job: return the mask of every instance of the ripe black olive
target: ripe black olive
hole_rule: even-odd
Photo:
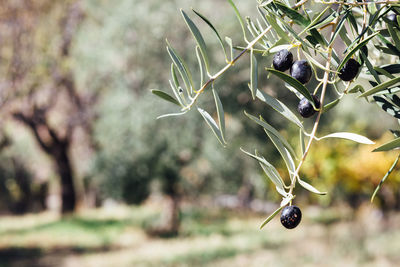
[[[350,81],[354,79],[358,73],[359,71],[360,65],[356,60],[351,58],[347,61],[339,72],[338,77],[344,81]]]
[[[301,210],[296,206],[294,205],[290,206],[286,206],[282,211],[280,219],[283,226],[288,229],[292,229],[294,228],[300,223],[302,216]]]
[[[291,66],[293,62],[293,54],[287,50],[285,49],[279,51],[274,55],[273,62],[273,66],[275,69],[283,72],[289,69]]]
[[[307,118],[310,117],[316,113],[316,111],[311,104],[308,99],[304,98],[302,98],[299,103],[297,109],[300,114],[303,118]],[[318,98],[314,95],[311,97],[313,97],[315,104],[316,108],[320,108],[320,102]]]
[[[296,79],[303,84],[307,83],[311,78],[312,74],[312,70],[310,65],[309,64],[306,60],[298,60],[300,61],[295,61],[292,65],[290,69],[290,73],[292,77]]]

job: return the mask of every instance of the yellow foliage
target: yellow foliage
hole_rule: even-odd
[[[343,185],[347,191],[361,191],[367,187],[369,191],[379,183],[382,178],[386,173],[396,158],[399,152],[395,151],[387,152],[372,152],[373,149],[393,138],[388,135],[384,135],[381,139],[377,140],[374,146],[354,144],[339,139],[323,140],[314,143],[306,162],[303,167],[301,175],[309,180],[314,184],[324,184],[328,190],[338,184]],[[396,166],[387,182],[389,183],[398,182],[400,166]]]

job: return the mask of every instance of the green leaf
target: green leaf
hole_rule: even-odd
[[[279,173],[272,164],[269,163],[264,157],[260,157],[257,153],[257,151],[256,150],[256,155],[254,155],[248,152],[241,148],[240,149],[241,151],[247,155],[257,160],[261,166],[263,170],[267,176],[274,184],[279,189],[284,192],[284,183]],[[283,195],[286,196],[287,194]]]
[[[260,230],[261,229],[270,221],[284,208],[282,207],[284,206],[280,207],[271,214],[260,226]]]
[[[286,166],[291,177],[295,170],[295,164],[290,152],[289,149],[287,149],[279,139],[278,137],[277,137],[273,134],[265,129],[264,130],[273,143],[284,160]],[[292,153],[294,156],[295,157],[296,156]]]
[[[177,88],[179,88],[180,85],[177,77],[174,65],[174,63],[171,63],[171,75],[173,80],[176,87]]]
[[[388,151],[392,150],[397,149],[400,147],[400,137],[398,138],[396,138],[384,144],[373,150],[373,152],[377,152]]]
[[[291,42],[291,38],[288,35],[281,27],[276,21],[276,16],[271,13],[267,14],[266,13],[266,18],[269,23],[275,31],[286,43],[290,43]]]
[[[371,35],[366,38],[356,46],[350,51],[347,54],[343,60],[340,64],[337,69],[340,70],[341,70],[345,63],[350,59],[352,55],[362,47],[366,45],[370,40],[376,36],[379,32],[377,32]]]
[[[216,29],[210,21],[204,16],[198,12],[196,10],[192,9],[194,13],[200,17],[213,31],[216,35],[219,42],[223,50],[226,60],[227,61],[228,61],[227,52],[223,43],[222,39],[220,35]]]
[[[339,22],[336,28],[328,45],[329,46],[333,43],[337,36],[340,32],[345,23],[344,23],[346,20],[349,13],[350,12],[346,12]]]
[[[217,111],[219,126],[219,127],[221,134],[222,139],[226,144],[225,133],[225,123],[224,110],[220,99],[217,92],[216,91],[213,85],[213,89],[212,90],[214,98]]]
[[[384,98],[379,96],[373,96],[374,99],[378,105],[379,106],[387,113],[392,116],[398,119],[400,119],[400,108],[391,103]],[[396,95],[392,96],[397,98],[397,96]]]
[[[336,132],[338,133],[333,133],[319,138],[319,140],[327,138],[340,138],[349,140],[363,144],[374,144],[374,142],[367,138],[363,136],[357,134],[346,132]]]
[[[357,85],[355,86],[349,90],[348,91],[349,94],[356,93],[360,91],[360,92],[364,92],[364,90],[362,86],[361,85]]]
[[[243,20],[241,16],[239,11],[236,6],[233,2],[232,0],[228,0],[228,1],[234,10],[234,11],[239,22],[240,23],[243,34],[245,40],[247,40],[246,35],[246,33]]]
[[[184,19],[191,32],[195,39],[197,44],[199,47],[203,58],[205,63],[205,66],[208,73],[209,71],[209,61],[207,52],[207,48],[204,40],[198,28],[182,9],[181,8],[181,12]]]
[[[180,92],[179,94],[179,89],[176,88],[174,84],[173,84],[171,80],[169,80],[169,83],[172,90],[181,107],[184,107],[185,105],[182,98],[182,94]]]
[[[372,64],[368,58],[364,53],[361,53],[361,56],[370,74],[372,74],[374,78],[377,83],[381,83],[381,79],[380,79],[378,74],[376,70],[373,68]]]
[[[198,62],[200,73],[200,82],[199,87],[201,87],[204,83],[205,73],[203,61],[201,55],[200,57],[201,52],[199,46],[196,46],[196,56],[198,60]]]
[[[259,99],[267,104],[286,118],[290,121],[296,124],[298,127],[303,128],[303,125],[293,112],[283,103],[264,92],[260,90],[257,90],[257,94],[256,95]]]
[[[378,67],[374,67],[374,69],[377,73],[378,72],[379,75],[383,75],[391,79],[395,78],[396,77],[392,74],[383,69]]]
[[[294,150],[284,137],[274,128],[269,124],[262,119],[262,117],[261,116],[261,120],[256,117],[249,114],[245,111],[244,110],[245,115],[252,120],[261,126],[267,131],[273,134],[279,141],[283,146],[287,148],[287,150],[291,153],[293,157],[296,157]]]
[[[172,103],[176,105],[181,106],[179,102],[173,97],[167,93],[163,91],[155,89],[151,90],[151,92],[155,95],[156,95],[161,98]]]
[[[362,97],[369,96],[383,90],[387,89],[387,88],[400,82],[400,77],[396,77],[396,78],[389,80],[374,87],[360,95],[357,97]]]
[[[400,156],[400,154],[393,163],[392,165],[388,171],[381,180],[377,187],[376,188],[372,196],[371,197],[371,203],[372,203],[377,193],[380,189],[382,185],[392,172],[397,164],[399,160]]]
[[[191,75],[185,63],[179,56],[169,43],[167,42],[167,51],[171,58],[174,64],[177,68],[185,84],[187,91],[189,95],[192,93],[193,89],[193,84]]]
[[[297,80],[283,72],[270,68],[266,68],[267,71],[270,72],[286,82],[287,83],[292,86],[301,94],[315,106],[314,100],[306,87],[301,83]]]
[[[327,104],[323,107],[323,113],[324,113],[333,108],[340,102],[340,98],[337,99]]]
[[[199,113],[203,116],[204,119],[215,135],[219,141],[224,147],[225,145],[225,143],[222,136],[221,132],[213,118],[209,115],[209,113],[204,110],[200,108],[198,108]]]
[[[258,86],[258,66],[256,56],[255,58],[253,49],[251,49],[250,54],[250,88],[253,100],[255,100],[257,88]]]
[[[291,8],[288,7],[282,3],[278,2],[275,2],[275,4],[282,12],[284,14],[294,21],[296,24],[304,26],[308,26],[310,24],[310,20],[309,20],[295,10]]]
[[[319,22],[322,16],[330,9],[332,8],[329,6],[328,5],[325,9],[318,13],[317,14],[313,19],[307,26],[303,31],[302,29],[302,33],[310,29]]]
[[[232,62],[233,58],[233,46],[232,39],[228,37],[225,37],[225,40],[228,45],[229,45],[230,49],[230,55],[231,55],[230,59]]]
[[[388,24],[387,27],[388,31],[389,29],[390,36],[391,36],[395,46],[398,48],[400,48],[400,38],[397,28],[396,29],[390,24]]]
[[[311,185],[304,181],[299,178],[297,179],[300,185],[304,188],[316,194],[321,195],[325,195],[328,193],[326,192],[321,192]]]
[[[379,66],[379,68],[384,70],[391,74],[395,74],[400,73],[400,64],[387,64],[389,65],[385,65]]]
[[[156,118],[158,119],[169,117],[172,117],[184,115],[188,110],[185,111],[177,113],[173,113],[161,115]]]

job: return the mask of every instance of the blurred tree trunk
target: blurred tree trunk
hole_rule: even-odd
[[[68,156],[71,140],[70,142],[71,137],[68,133],[64,138],[59,137],[55,131],[47,122],[45,115],[48,111],[41,109],[35,108],[31,115],[25,114],[21,112],[13,114],[14,118],[20,121],[30,128],[42,150],[44,151],[52,158],[61,181],[61,189],[62,213],[69,213],[74,211],[76,207],[76,192],[74,184],[73,173],[69,155]]]
[[[62,214],[73,212],[76,207],[77,197],[75,188],[74,184],[73,173],[71,165],[68,154],[69,146],[69,142],[61,144],[57,147],[55,149],[53,158],[55,159],[57,168],[61,181],[61,187],[62,209]]]
[[[77,128],[85,133],[85,140],[80,142],[89,143],[89,149],[96,150],[92,135],[92,125],[97,116],[93,108],[97,100],[99,92],[79,91],[76,84],[71,57],[74,39],[84,16],[80,0],[64,1],[54,1],[46,0],[38,2],[27,0],[22,0],[16,6],[14,0],[4,1],[4,7],[6,11],[0,14],[0,20],[12,30],[0,32],[1,39],[8,41],[0,46],[7,46],[12,53],[9,57],[10,64],[7,73],[9,87],[5,103],[9,108],[3,108],[3,116],[10,116],[19,121],[29,128],[40,147],[53,161],[55,172],[59,175],[62,205],[61,210],[63,214],[73,212],[76,208],[79,197],[74,174],[70,152],[73,145],[76,141],[74,133]]]

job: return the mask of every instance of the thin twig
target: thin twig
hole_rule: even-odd
[[[328,46],[328,56],[325,68],[324,77],[323,76],[321,95],[320,103],[321,107],[318,112],[317,118],[316,120],[307,145],[305,150],[299,163],[293,175],[292,183],[291,183],[289,191],[289,195],[292,195],[296,182],[299,177],[299,172],[308,154],[311,147],[312,142],[316,139],[316,134],[319,124],[323,109],[324,100],[328,83],[329,81],[329,76],[330,72],[329,70],[331,65],[332,53],[333,48],[332,48],[334,41]],[[331,36],[333,36],[340,18],[338,16],[332,26]]]

